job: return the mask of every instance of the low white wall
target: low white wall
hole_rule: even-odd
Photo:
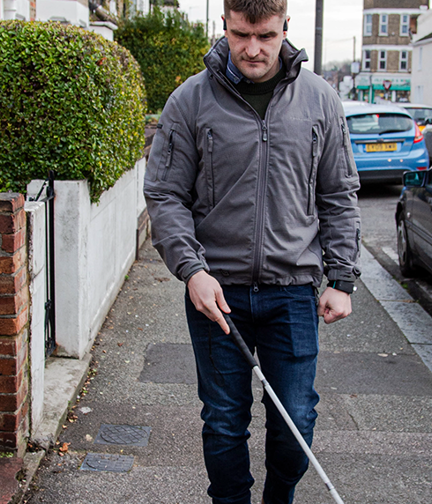
[[[36,21],[49,21],[55,19],[63,19],[72,24],[86,29],[89,25],[89,9],[85,2],[81,2],[77,0],[36,0]]]
[[[56,338],[59,355],[81,358],[90,350],[94,339],[119,291],[126,275],[135,259],[137,218],[146,207],[142,192],[145,167],[145,160],[141,160],[133,169],[125,173],[115,186],[103,194],[98,205],[91,204],[87,181],[55,181],[55,238],[56,298]],[[28,195],[33,196],[38,193],[42,181],[33,181],[28,187]]]
[[[42,421],[43,415],[44,385],[45,355],[45,312],[46,290],[46,252],[45,231],[46,227],[45,204],[37,202],[25,202],[25,209],[27,216],[28,256],[29,283],[30,299],[30,352],[31,386],[31,429],[33,433]]]
[[[2,18],[6,20],[13,20],[17,19],[29,21],[30,19],[30,5],[29,0],[3,0],[2,5]]]

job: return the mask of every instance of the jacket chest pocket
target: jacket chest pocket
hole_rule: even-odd
[[[215,205],[215,183],[214,164],[213,155],[214,147],[214,143],[213,130],[210,128],[206,128],[205,133],[205,175],[208,194],[209,210],[213,209]]]
[[[314,215],[315,205],[315,195],[316,181],[318,161],[318,134],[317,129],[314,125],[312,128],[312,145],[311,150],[312,158],[310,171],[308,183],[308,193],[307,216]]]

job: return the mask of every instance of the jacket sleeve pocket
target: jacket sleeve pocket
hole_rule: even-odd
[[[353,175],[356,170],[355,163],[352,151],[351,143],[348,126],[345,118],[341,118],[342,145],[344,157],[344,161],[346,166],[346,173],[349,177]]]
[[[169,179],[170,172],[172,168],[175,155],[176,136],[178,129],[178,123],[168,124],[163,124],[159,123],[158,128],[152,143],[149,161],[147,168],[147,174],[148,180],[153,181],[159,180],[166,181]]]

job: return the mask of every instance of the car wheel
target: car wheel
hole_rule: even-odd
[[[397,228],[397,246],[400,269],[402,274],[407,277],[415,275],[416,271],[413,261],[411,249],[409,244],[405,221],[402,214],[398,217]]]

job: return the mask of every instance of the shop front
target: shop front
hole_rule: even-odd
[[[380,101],[403,102],[410,102],[411,81],[410,77],[391,74],[375,74],[359,74],[356,79],[356,84],[359,100],[374,103],[379,103]]]

